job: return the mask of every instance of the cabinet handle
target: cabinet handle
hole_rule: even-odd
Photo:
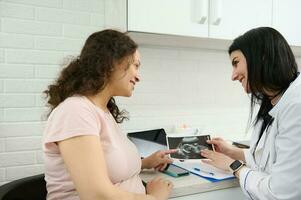
[[[211,21],[213,25],[219,25],[221,23],[222,17],[222,0],[211,0],[210,3],[210,15]]]
[[[195,4],[193,5],[195,5],[196,17],[197,23],[202,24],[204,24],[206,21],[208,17],[208,0],[195,0]]]

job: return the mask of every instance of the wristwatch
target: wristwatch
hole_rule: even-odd
[[[244,163],[238,160],[236,160],[229,165],[231,166],[229,166],[232,171],[233,175],[235,175],[235,171],[236,172],[245,165]]]

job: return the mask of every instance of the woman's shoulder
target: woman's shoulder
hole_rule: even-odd
[[[300,104],[301,102],[301,76],[298,76],[296,80],[293,82],[292,83],[284,94],[285,95],[287,96],[286,101],[288,105]]]
[[[75,110],[73,109],[88,108],[92,108],[88,101],[87,101],[86,97],[82,96],[73,96],[66,98],[66,99],[56,107],[59,109],[70,109]]]
[[[53,115],[69,115],[67,114],[76,115],[81,115],[85,113],[95,113],[95,111],[94,107],[90,105],[88,100],[83,96],[73,96],[67,98],[55,108],[52,112],[50,116]]]
[[[273,109],[270,111],[272,115],[277,115],[284,116],[288,113],[293,112],[297,112],[301,113],[301,81],[300,83],[296,82],[294,82],[285,92]]]
[[[299,93],[294,93],[284,102],[282,104],[278,110],[277,117],[280,120],[287,122],[287,123],[284,124],[295,122],[297,122],[301,120],[301,93],[298,94],[300,95],[295,95]]]
[[[79,105],[86,105],[87,103],[85,99],[87,98],[83,96],[75,95],[77,96],[72,96],[65,99],[61,104],[62,105],[74,105],[72,104]]]
[[[60,141],[64,139],[80,135],[97,135],[98,137],[101,127],[101,122],[99,117],[95,111],[83,97],[79,96],[74,96],[66,99],[54,109],[48,119],[45,130],[44,135],[45,133],[45,142],[50,143],[48,142]]]

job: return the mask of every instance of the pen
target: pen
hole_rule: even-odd
[[[213,176],[214,176],[214,173],[213,172],[209,172],[204,170],[202,170],[199,168],[194,168],[195,171],[197,171],[209,174]]]

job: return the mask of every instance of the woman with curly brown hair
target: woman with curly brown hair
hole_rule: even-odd
[[[137,45],[131,38],[124,34],[113,30],[105,30],[91,34],[87,40],[79,56],[63,69],[58,79],[45,91],[51,110],[44,134],[43,147],[45,162],[45,179],[47,183],[47,200],[58,199],[81,199],[85,200],[108,199],[167,199],[172,189],[172,184],[168,181],[158,178],[149,182],[145,189],[139,176],[141,169],[150,168],[163,169],[167,163],[173,162],[166,155],[174,151],[159,151],[141,160],[136,148],[121,131],[117,124],[126,119],[125,112],[119,110],[113,97],[118,96],[130,97],[136,84],[140,79],[138,72],[140,65],[140,60]]]

